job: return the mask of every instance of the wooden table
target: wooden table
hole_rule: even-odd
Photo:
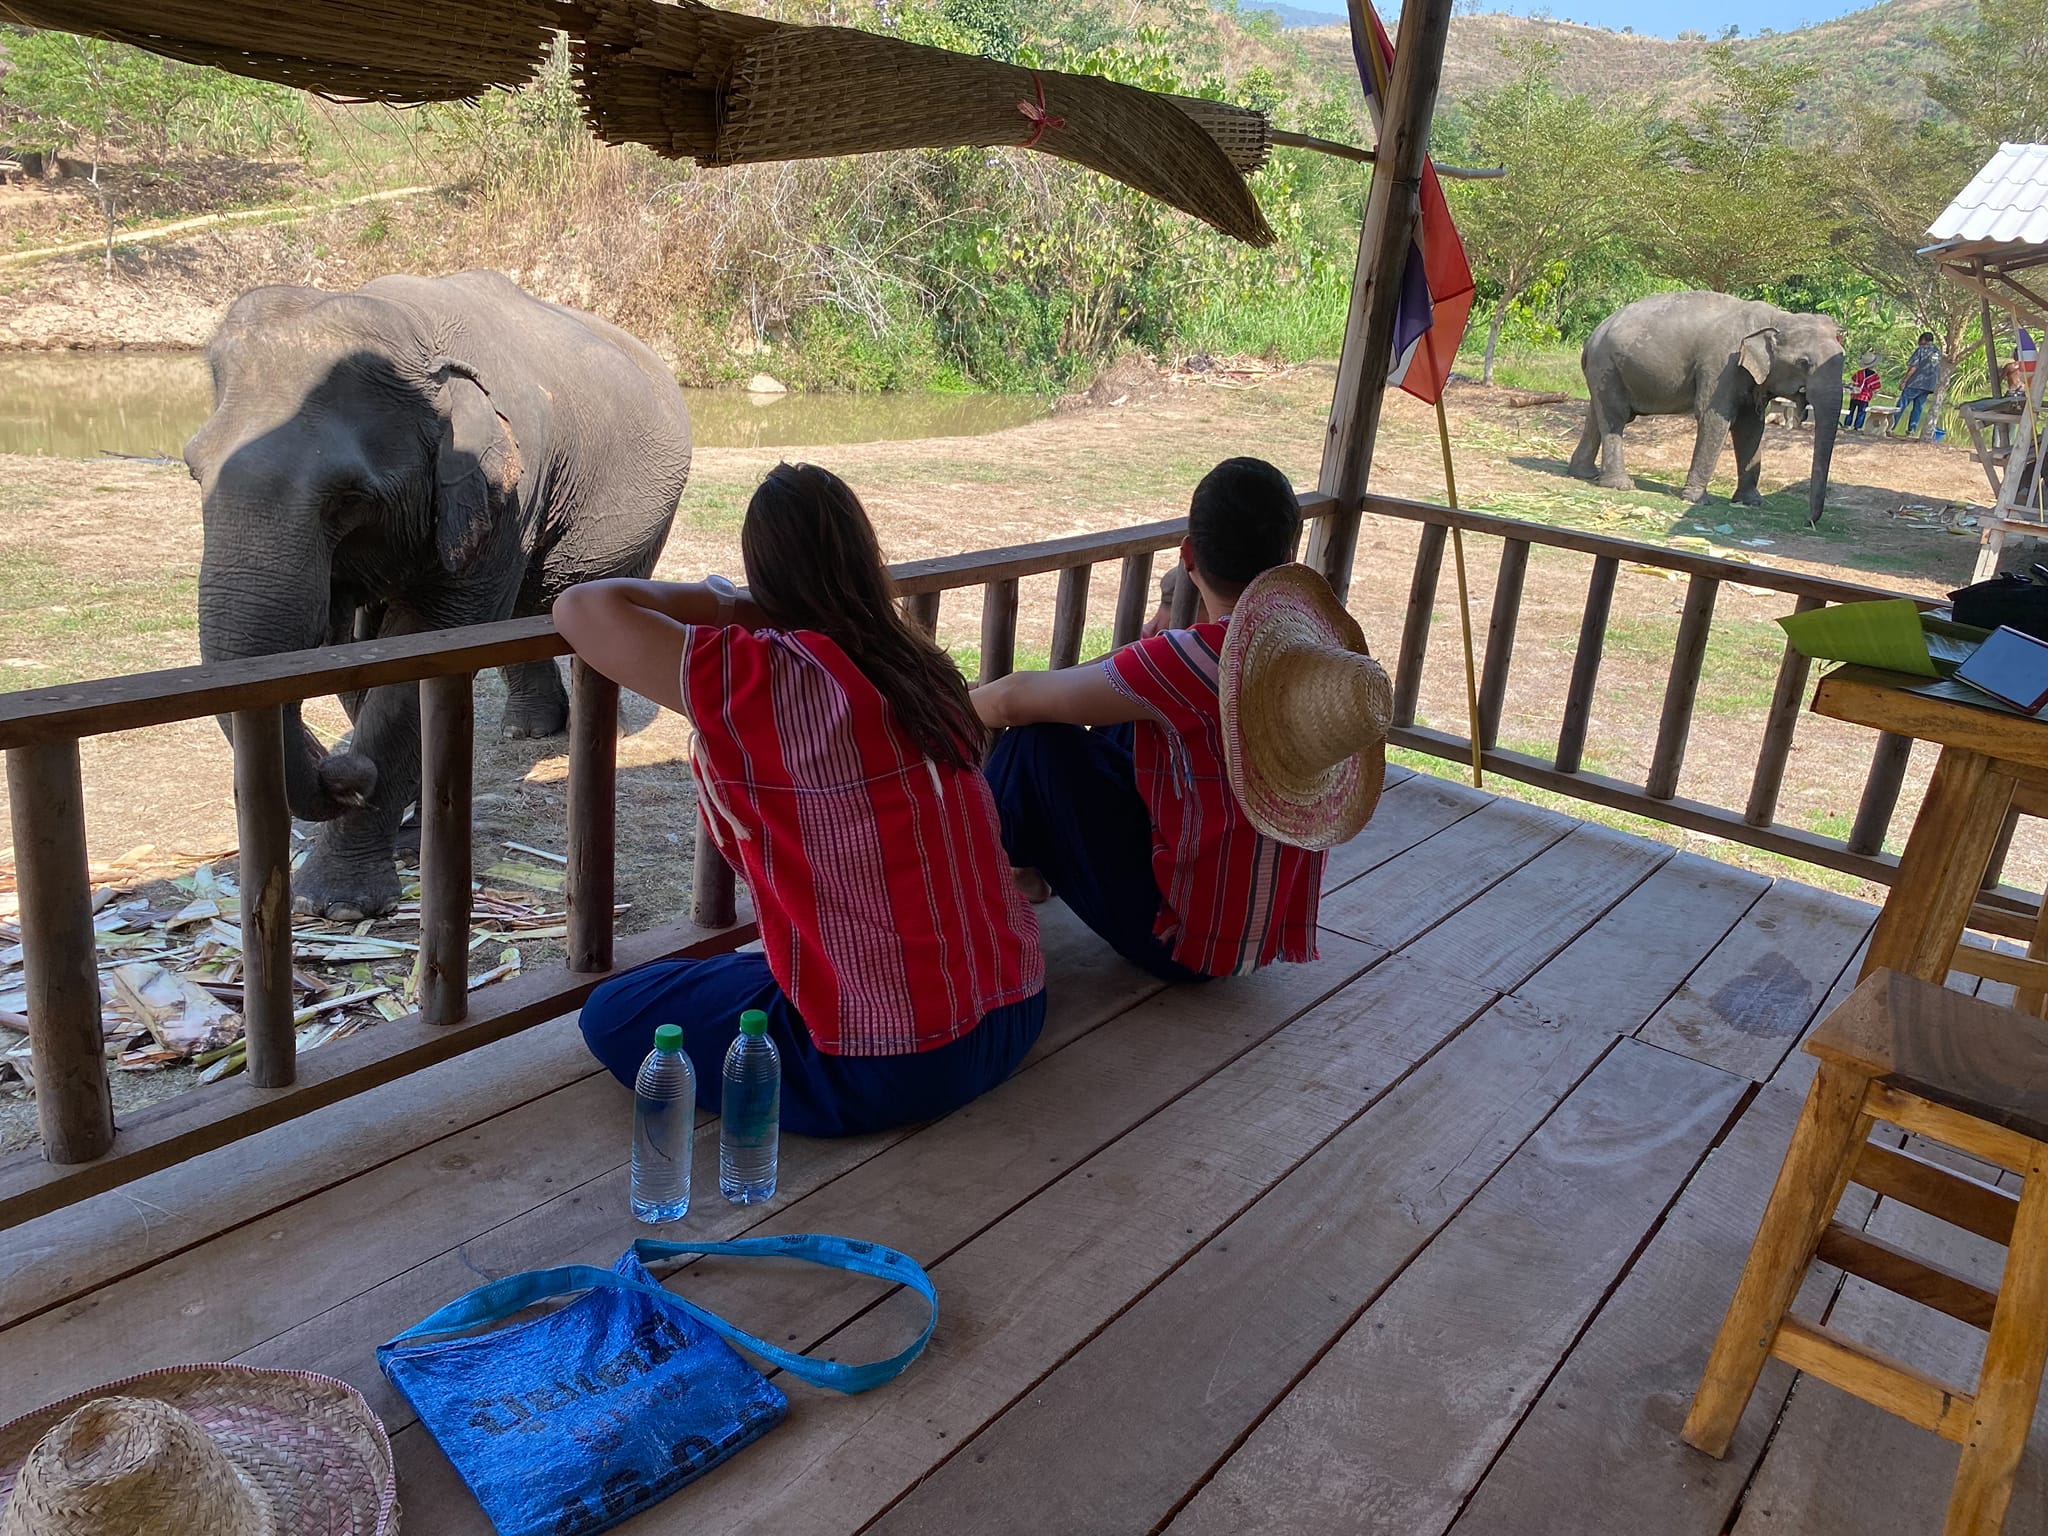
[[[1877,925],[1861,975],[1886,967],[1940,983],[1952,969],[2008,982],[2020,989],[2019,1005],[2038,1012],[2048,978],[2048,927],[2036,924],[2026,959],[1960,943],[2009,813],[2048,815],[2048,722],[1962,701],[1910,691],[1906,685],[1921,681],[1870,668],[1846,666],[1821,678],[1811,708],[1818,714],[1941,745],[1940,756]]]

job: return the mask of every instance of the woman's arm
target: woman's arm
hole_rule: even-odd
[[[552,607],[555,626],[581,659],[609,678],[664,707],[682,710],[680,670],[685,626],[736,624],[751,628],[762,622],[760,610],[742,594],[728,610],[717,590],[705,583],[672,583],[620,578],[579,583],[562,594]]]
[[[1148,718],[1148,713],[1112,684],[1104,666],[1085,665],[1054,671],[1015,672],[973,689],[969,696],[983,724],[992,728],[1017,726],[1042,722],[1062,722],[1085,726],[1106,725]]]

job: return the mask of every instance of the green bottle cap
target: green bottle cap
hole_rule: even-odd
[[[680,1051],[683,1047],[683,1031],[679,1025],[660,1025],[654,1033],[654,1048],[659,1051],[672,1052]]]
[[[757,1037],[765,1035],[768,1024],[767,1014],[758,1010],[748,1010],[740,1016],[740,1030],[743,1035]]]

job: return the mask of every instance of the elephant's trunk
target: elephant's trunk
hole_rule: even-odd
[[[209,498],[207,542],[199,580],[198,610],[201,657],[208,665],[313,648],[324,641],[329,609],[329,562],[323,539],[237,539],[234,551],[223,549],[215,534],[234,523]],[[366,756],[352,752],[330,753],[303,723],[298,703],[284,705],[286,793],[291,813],[302,820],[333,820],[363,805],[376,786],[376,768]],[[232,718],[222,715],[220,723],[232,743]],[[275,531],[285,520],[264,518],[265,528]]]
[[[1825,509],[1831,461],[1840,425],[1843,406],[1843,389],[1840,380],[1814,380],[1809,386],[1808,399],[1813,412],[1813,451],[1809,496],[1809,526],[1817,526]]]

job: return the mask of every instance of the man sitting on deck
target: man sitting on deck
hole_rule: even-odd
[[[1390,686],[1324,579],[1288,563],[1301,522],[1295,492],[1279,469],[1255,458],[1233,458],[1215,467],[1195,490],[1179,561],[1202,599],[1194,626],[1152,633],[1091,666],[1009,675],[972,692],[977,713],[991,727],[1011,727],[987,762],[1007,852],[1027,892],[1058,895],[1120,954],[1163,981],[1192,982],[1250,971],[1271,962],[1312,960],[1324,850],[1354,835],[1370,815],[1384,775],[1384,737],[1391,710]]]

